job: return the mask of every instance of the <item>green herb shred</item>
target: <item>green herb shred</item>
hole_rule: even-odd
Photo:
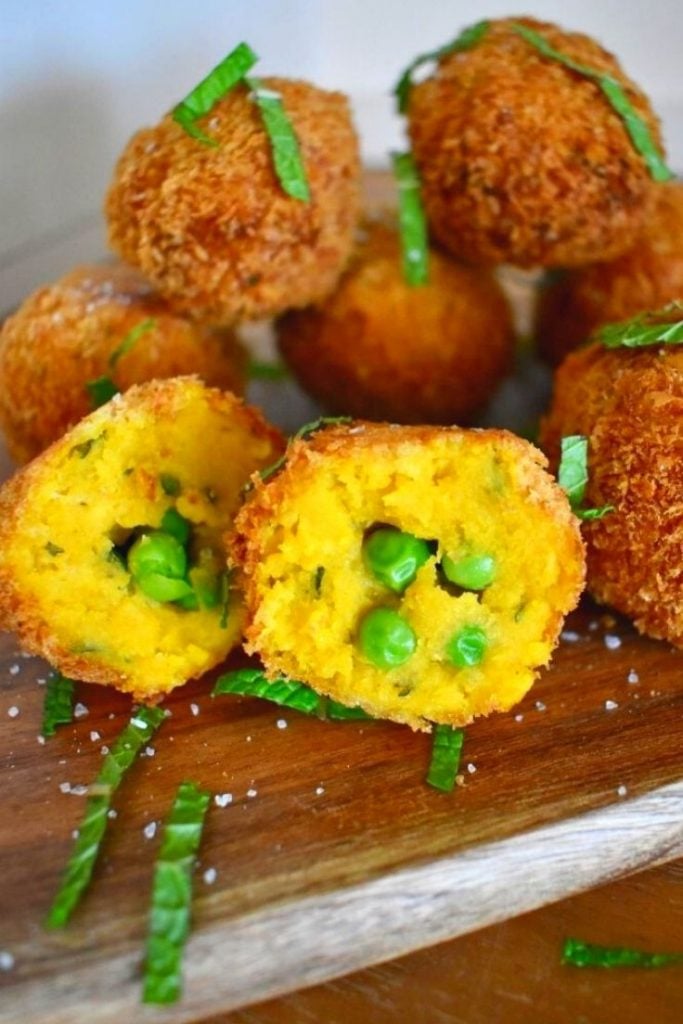
[[[119,393],[119,389],[109,376],[102,376],[91,381],[86,382],[85,386],[86,390],[90,397],[92,410],[99,408],[111,400],[115,395]]]
[[[124,774],[133,762],[139,751],[147,744],[165,716],[164,710],[157,708],[142,707],[135,709],[129,722],[118,736],[110,751],[105,757],[93,788],[97,794],[89,797],[77,837],[60,886],[46,920],[46,928],[60,928],[65,926],[89,883],[107,825],[112,795],[121,783]]]
[[[433,787],[444,792],[451,792],[454,788],[459,766],[464,737],[464,731],[442,724],[435,724],[434,729],[431,759],[426,782]]]
[[[73,709],[74,681],[65,677],[59,672],[53,672],[48,679],[45,692],[41,733],[46,737],[54,736],[59,725],[65,725],[71,723],[73,719]]]
[[[150,317],[140,322],[128,331],[121,342],[110,355],[108,362],[111,369],[113,370],[121,358],[132,350],[142,336],[156,328],[157,324],[156,318]]]
[[[334,721],[359,720],[373,720],[373,716],[370,715],[361,708],[357,706],[347,706],[331,699],[328,699],[325,711],[325,717],[330,720]]]
[[[274,167],[277,176],[284,191],[293,198],[306,202],[310,201],[310,190],[297,138],[291,121],[284,108],[280,94],[267,88],[259,78],[246,78],[245,81],[255,102],[259,108],[265,129],[270,141]]]
[[[558,472],[558,483],[567,495],[572,510],[577,517],[587,521],[600,519],[610,512],[614,511],[614,506],[607,504],[598,508],[584,508],[583,503],[585,496],[588,479],[587,457],[588,453],[588,438],[582,435],[572,435],[561,438],[561,457]]]
[[[64,553],[64,549],[48,540],[44,546],[47,553],[54,557]]]
[[[257,360],[250,360],[248,367],[248,377],[252,380],[264,380],[279,381],[285,379],[289,376],[289,372],[286,366],[280,362],[269,362]]]
[[[651,969],[683,963],[683,953],[652,953],[620,947],[609,947],[587,943],[572,937],[565,939],[562,952],[562,963],[581,968],[608,968],[631,967]]]
[[[424,64],[438,61],[449,54],[468,50],[480,42],[489,29],[489,23],[486,19],[464,29],[455,39],[441,47],[416,57],[400,77],[393,91],[397,101],[399,113],[403,114],[407,111],[409,95],[413,84],[413,73]]]
[[[142,1002],[149,1004],[168,1004],[177,1001],[182,991],[181,963],[184,946],[189,932],[192,890],[192,874],[201,839],[204,821],[210,799],[210,793],[201,789],[192,782],[184,781],[179,787],[170,813],[166,821],[162,843],[154,868],[143,984]]]
[[[181,485],[179,479],[174,475],[167,473],[159,473],[159,483],[164,493],[168,496],[175,497],[179,495],[181,491]]]
[[[610,75],[579,63],[556,49],[539,33],[522,24],[513,24],[512,29],[546,57],[559,63],[597,84],[615,112],[621,119],[635,148],[643,158],[653,180],[660,182],[671,180],[674,176],[666,164],[663,157],[651,135],[647,124],[631,103],[622,85]]]
[[[318,694],[301,682],[281,678],[274,681],[268,680],[262,670],[251,668],[243,668],[226,673],[218,678],[212,692],[212,696],[228,694],[259,697],[280,705],[311,714],[317,711],[319,700]]]
[[[659,319],[679,311],[683,312],[683,303],[675,302],[656,312],[637,316],[627,320],[604,326],[596,333],[595,338],[607,348],[635,348],[671,344],[683,344],[683,318],[676,321]]]
[[[301,426],[289,440],[288,445],[297,440],[307,439],[320,430],[328,426],[352,423],[352,417],[346,416],[323,416]],[[262,481],[266,481],[282,469],[287,459],[287,450],[276,461],[259,471],[259,476]],[[247,492],[253,485],[249,483],[244,487]]]
[[[108,362],[109,367],[113,371],[121,357],[130,351],[143,335],[156,327],[156,318],[147,318],[136,325],[126,334],[122,341],[114,350],[109,357]],[[115,395],[119,393],[119,389],[110,376],[105,375],[85,383],[85,387],[90,397],[92,409],[97,409],[112,399]]]
[[[412,286],[424,285],[428,279],[428,239],[426,221],[421,198],[419,176],[412,155],[408,153],[392,153],[394,174],[399,194],[399,226],[401,242],[404,279]]]
[[[173,110],[172,117],[187,133],[205,145],[214,147],[218,146],[217,141],[204,133],[196,126],[196,121],[210,112],[216,103],[240,82],[257,61],[258,57],[246,43],[242,42],[221,61]]]

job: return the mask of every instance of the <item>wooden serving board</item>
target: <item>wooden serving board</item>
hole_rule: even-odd
[[[86,798],[60,788],[84,786],[96,776],[102,754],[129,717],[130,703],[107,688],[79,684],[77,698],[87,711],[42,746],[39,742],[46,665],[19,655],[12,637],[0,637],[0,954],[0,1007],[0,1024],[97,1024],[145,1021],[189,1022],[342,974],[499,921],[630,872],[683,854],[683,653],[636,635],[630,626],[587,603],[570,618],[553,664],[515,711],[476,723],[467,730],[461,785],[446,796],[423,783],[431,747],[429,737],[386,723],[325,723],[256,700],[209,697],[210,679],[190,684],[166,701],[172,714],[123,782],[90,890],[64,933],[46,933],[41,926],[65,864]],[[143,830],[166,815],[178,783],[190,778],[222,798],[210,808],[195,881],[194,929],[185,954],[185,997],[179,1005],[161,1010],[140,1007],[140,970],[152,869],[161,831],[149,839]],[[292,427],[312,416],[291,385],[259,395],[282,425]],[[11,468],[0,454],[0,475]]]

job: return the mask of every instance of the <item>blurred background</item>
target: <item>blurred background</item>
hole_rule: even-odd
[[[429,50],[453,38],[462,27],[484,17],[526,12],[593,35],[619,56],[627,72],[649,93],[663,121],[672,167],[683,168],[683,78],[679,72],[683,41],[683,7],[680,0],[540,0],[519,5],[491,0],[484,5],[463,0],[202,0],[193,4],[179,0],[1,0],[2,28],[0,48],[0,308],[8,306],[23,290],[28,259],[33,278],[55,274],[83,253],[104,244],[99,211],[114,161],[132,131],[159,118],[240,40],[247,40],[261,57],[259,72],[306,77],[323,86],[342,89],[350,94],[367,164],[381,167],[388,149],[401,144],[402,132],[389,92],[398,74],[418,52]]]

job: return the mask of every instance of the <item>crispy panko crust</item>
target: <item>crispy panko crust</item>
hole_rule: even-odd
[[[311,191],[310,203],[288,197],[275,175],[270,145],[258,108],[241,85],[231,90],[202,121],[202,128],[220,144],[215,149],[192,138],[168,114],[157,126],[139,131],[130,141],[119,160],[106,202],[110,244],[122,257],[141,269],[176,310],[214,323],[231,324],[237,320],[267,317],[323,299],[334,287],[350,254],[360,201],[360,169],[357,140],[344,94],[324,91],[302,81],[272,78],[263,80],[267,88],[278,91],[296,132]]]
[[[369,221],[360,231],[355,255],[336,292],[321,305],[286,314],[277,324],[279,345],[285,359],[305,389],[332,411],[375,420],[388,420],[400,423],[465,423],[485,403],[511,365],[514,345],[510,311],[501,289],[488,272],[462,266],[434,249],[429,252],[429,283],[419,287],[411,287],[403,276],[399,236],[388,219]]]
[[[392,425],[355,421],[348,425],[328,426],[308,438],[291,441],[283,467],[265,480],[252,476],[253,490],[236,517],[234,530],[228,538],[229,561],[238,571],[247,606],[246,651],[260,655],[270,679],[284,674],[348,705],[361,705],[369,714],[428,730],[434,720],[462,726],[478,715],[508,709],[529,689],[540,665],[548,663],[565,615],[576,605],[584,582],[584,552],[578,523],[563,492],[545,470],[546,461],[539,450],[506,431]],[[364,567],[361,548],[365,532],[382,521],[436,542],[434,553],[402,595],[390,595]],[[386,671],[371,666],[355,646],[359,617],[372,607],[397,604],[418,632],[418,648],[408,665]],[[468,542],[468,531],[485,547],[502,552],[496,582],[482,594],[451,594],[438,583],[437,557]],[[455,626],[474,621],[488,625],[493,646],[487,669],[454,670],[445,661],[444,644]]]
[[[560,52],[596,70],[607,72],[624,86],[633,105],[645,119],[655,140],[661,143],[659,125],[646,97],[623,73],[616,59],[589,37],[528,18],[493,21],[484,37],[469,50],[441,58],[436,73],[411,89],[408,116],[412,145],[423,183],[423,196],[432,232],[454,254],[472,262],[493,264],[507,262],[522,266],[570,266],[615,256],[631,245],[648,212],[652,182],[642,156],[635,150],[622,122],[596,84],[543,55],[510,28],[515,21],[536,29]]]
[[[593,331],[602,325],[627,319],[641,312],[658,308],[672,301],[683,298],[683,183],[672,182],[653,186],[657,202],[630,249],[612,261],[594,264],[559,274],[541,289],[536,317],[535,333],[540,354],[552,365],[558,365],[569,352],[588,340]]]
[[[125,578],[116,578],[116,560],[104,552],[101,521],[113,527],[117,516],[127,516],[125,492],[131,492],[140,523],[158,524],[165,509],[176,503],[193,525],[205,518],[217,543],[234,515],[245,479],[258,466],[271,461],[285,446],[281,433],[266,422],[259,412],[228,392],[205,388],[197,378],[185,377],[139,384],[88,416],[0,487],[0,628],[15,632],[24,651],[44,658],[65,675],[86,681],[112,685],[149,704],[191,677],[221,661],[241,639],[242,613],[239,598],[231,599],[228,623],[221,636],[211,624],[209,645],[201,649],[207,612],[169,613],[169,608],[131,592]],[[227,460],[214,494],[207,493],[207,467],[223,456],[220,450],[204,453],[189,468],[172,429],[198,402],[205,403],[204,423],[209,415],[235,460]],[[151,658],[159,670],[142,673],[133,651],[142,633],[156,616],[162,648]],[[149,471],[155,465],[181,467],[187,481],[178,499],[168,498],[157,471]],[[97,484],[85,479],[91,463],[117,433],[118,441]],[[64,559],[58,601],[48,598],[44,580],[54,572],[57,558]],[[175,629],[173,614],[195,616],[181,627],[182,641],[176,650],[168,650],[168,636]],[[45,543],[45,523],[53,541],[68,536],[63,549]],[[81,473],[82,482],[75,497],[68,476]],[[188,432],[188,446],[198,450],[202,440]],[[74,644],[74,621],[84,631]],[[175,662],[171,669],[163,660],[170,657]],[[183,658],[188,664],[187,675],[182,674]],[[60,521],[54,511],[63,505]],[[114,627],[124,619],[127,629]],[[26,573],[27,560],[35,565]]]
[[[594,597],[632,618],[639,631],[683,647],[683,349],[673,346],[634,350],[619,349],[609,350],[595,344],[570,354],[556,373],[553,404],[542,427],[541,440],[552,461],[557,461],[560,437],[581,432],[589,437],[589,480],[586,502],[593,507],[611,503],[616,510],[600,520],[584,524],[588,560],[587,585]]]
[[[105,375],[111,377],[121,391],[154,378],[168,378],[190,373],[199,375],[208,385],[239,393],[243,392],[247,354],[230,330],[205,328],[178,316],[137,272],[121,264],[79,266],[62,278],[33,292],[0,329],[0,420],[12,458],[22,464],[37,455],[93,409],[85,384]],[[156,322],[111,369],[108,359],[130,331],[150,317]]]

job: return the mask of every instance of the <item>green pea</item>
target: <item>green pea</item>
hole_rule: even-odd
[[[480,555],[471,555],[455,560],[444,554],[441,564],[444,574],[449,581],[466,590],[478,591],[485,589],[494,581],[497,570],[497,564],[494,557],[486,554]]]
[[[175,509],[171,507],[166,510],[161,521],[161,530],[173,536],[185,547],[188,542],[190,537],[192,524]]]
[[[471,625],[461,628],[452,638],[449,642],[446,649],[448,657],[452,664],[460,668],[477,666],[482,660],[488,646],[488,639],[484,630],[478,626]]]
[[[360,625],[359,634],[360,649],[369,662],[380,668],[388,669],[402,665],[412,656],[416,648],[417,641],[415,633],[407,621],[392,609],[380,607],[374,609],[365,615]]]
[[[182,579],[171,578],[158,573],[148,572],[136,577],[136,583],[142,593],[156,601],[163,602],[171,602],[194,597],[192,588],[188,582]]]
[[[363,555],[366,566],[379,581],[394,592],[402,593],[415,578],[418,570],[430,556],[429,547],[425,541],[395,528],[389,527],[378,529],[371,533],[363,543]]]
[[[154,574],[174,579],[181,579],[185,576],[187,568],[187,556],[183,546],[176,537],[166,531],[156,530],[142,535],[132,545],[128,553],[128,569],[137,582],[144,576]]]

